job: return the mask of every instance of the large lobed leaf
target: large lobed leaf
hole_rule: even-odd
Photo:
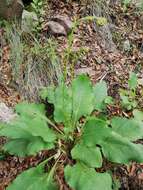
[[[7,190],[56,190],[58,189],[56,184],[53,180],[52,176],[48,173],[44,173],[44,170],[43,165],[40,165],[35,168],[27,169],[29,170],[25,171],[16,178],[6,189]]]
[[[108,95],[107,94],[107,86],[105,82],[106,81],[102,81],[100,82],[95,85],[93,89],[94,93],[94,107],[96,110],[103,111],[101,110],[105,108],[104,100],[107,98]]]
[[[72,149],[71,154],[73,159],[81,161],[86,164],[86,165],[90,167],[97,168],[102,166],[102,157],[101,153],[100,148],[95,146],[96,147],[87,147],[84,143],[80,143],[78,144]]]
[[[45,106],[43,104],[39,104],[31,103],[24,102],[17,104],[15,108],[16,112],[22,116],[25,117],[32,119],[30,118],[34,118],[38,116],[38,117],[42,116],[42,117],[44,116],[45,118]]]
[[[14,154],[20,156],[32,155],[37,153],[42,150],[46,149],[50,149],[54,147],[54,144],[56,139],[56,135],[54,131],[50,128],[49,128],[45,119],[45,111],[43,105],[36,106],[38,105],[34,104],[21,103],[20,105],[17,105],[16,110],[18,111],[19,115],[16,120],[7,125],[0,130],[0,134],[1,136],[5,136],[9,138],[8,142],[3,146],[4,150],[9,152],[10,154]],[[28,110],[28,112],[25,111]]]
[[[67,88],[65,84],[62,84],[62,85],[56,88],[55,90],[55,94],[53,102],[54,104],[54,118],[57,123],[63,122],[64,124],[68,124],[68,123],[71,119],[72,106],[71,101],[72,103],[71,97],[71,93],[69,89]]]
[[[65,172],[65,177],[66,181],[69,185],[69,186],[75,190],[112,190],[112,180],[109,174],[107,173],[97,173],[95,170],[95,169],[90,168],[85,165],[81,163],[78,163],[72,167],[71,166],[67,166],[65,169],[64,174]]]
[[[141,145],[135,144],[130,141],[133,137],[134,130],[134,126],[132,129],[128,129],[128,124],[126,129],[129,133],[129,138],[124,136],[128,136],[126,135],[122,135],[121,128],[121,130],[115,130],[114,132],[114,126],[113,129],[107,126],[107,125],[105,121],[100,121],[96,118],[92,118],[85,124],[82,139],[85,145],[92,148],[97,146],[98,144],[102,149],[102,151],[105,157],[112,162],[128,164],[131,161],[143,162],[143,153],[142,155],[143,150],[143,146]],[[135,135],[137,136],[136,132],[135,130]]]
[[[82,75],[78,77],[72,82],[72,101],[72,116],[73,124],[75,124],[77,120],[78,121],[81,116],[85,116],[90,114],[93,110],[94,109],[93,104],[93,100],[94,98],[92,86],[90,81],[88,77],[84,75]]]
[[[112,130],[116,132],[122,136],[127,138],[132,141],[136,141],[135,140],[143,138],[143,123],[138,120],[132,119],[123,118],[119,117],[115,117],[111,120]]]

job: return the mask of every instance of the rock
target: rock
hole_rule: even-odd
[[[17,18],[17,19],[21,19],[24,6],[22,0],[8,0],[10,1],[4,0],[0,0],[0,18],[8,20],[11,20]]]
[[[8,123],[13,120],[16,116],[16,115],[11,108],[7,107],[4,103],[0,103],[0,122],[4,122]]]
[[[131,45],[129,40],[125,40],[123,44],[123,48],[124,52],[130,52],[131,48]]]
[[[31,12],[24,10],[22,16],[22,31],[28,33],[32,32],[32,31],[37,23],[38,22],[38,18],[36,14],[37,13]]]
[[[57,22],[63,26],[64,26],[65,29],[67,33],[70,33],[72,29],[73,25],[73,23],[70,19],[69,17],[65,16],[57,15],[57,16],[52,18],[51,20]]]
[[[67,34],[66,29],[64,28],[65,27],[60,24],[60,23],[53,21],[49,21],[49,23],[48,21],[44,27],[44,31],[45,30],[49,31],[47,32],[55,36],[62,36],[60,35],[66,36]]]
[[[49,31],[47,32],[55,36],[62,36],[60,35],[66,36],[71,32],[73,25],[73,24],[69,17],[65,16],[58,15],[50,19],[50,21],[48,21],[44,27],[44,31]]]

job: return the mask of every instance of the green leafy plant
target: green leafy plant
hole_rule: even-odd
[[[72,85],[68,87],[62,82],[57,88],[53,87],[51,87],[47,88],[42,91],[41,95],[43,99],[47,98],[49,103],[53,104],[54,106],[54,120],[58,123],[63,123],[64,125],[64,131],[68,136],[70,132],[74,132],[74,131],[77,125],[79,119],[83,116],[87,116],[91,114],[94,109],[99,110],[99,111],[106,108],[106,101],[108,97],[107,92],[107,87],[105,82],[104,81],[97,84],[93,87],[88,77],[83,75],[82,75],[73,80]],[[79,89],[80,86],[80,91]]]
[[[0,131],[0,135],[8,137],[8,140],[3,149],[11,154],[23,156],[30,155],[34,155],[39,151],[46,149],[54,149],[52,156],[36,167],[28,170],[19,175],[7,189],[10,190],[20,189],[25,190],[29,189],[33,190],[38,189],[45,190],[47,189],[54,190],[59,188],[54,177],[58,168],[64,165],[64,175],[66,182],[72,189],[79,190],[112,190],[112,178],[108,171],[103,173],[97,172],[95,169],[101,168],[103,164],[104,158],[112,162],[122,164],[128,164],[132,161],[143,162],[143,146],[132,142],[143,137],[143,125],[142,112],[135,110],[134,113],[134,117],[130,119],[120,117],[104,118],[100,117],[100,114],[95,116],[94,111],[98,111],[99,113],[106,112],[106,105],[111,102],[111,98],[108,96],[106,83],[102,81],[93,86],[88,77],[84,75],[80,75],[68,86],[61,82],[57,87],[52,86],[42,90],[41,95],[43,99],[54,105],[54,112],[50,121],[46,116],[44,105],[22,103],[16,106],[16,111],[18,114],[17,119],[10,124],[6,124]],[[68,158],[69,162],[59,161],[63,156]],[[49,164],[48,170],[44,170],[44,164]],[[54,164],[50,165],[51,159]],[[64,127],[58,127],[59,125]]]
[[[131,3],[134,7],[135,5],[135,7],[137,11],[137,13],[142,11],[143,9],[143,1],[141,0],[136,1],[130,0],[122,0],[122,4],[125,11],[127,10],[127,9],[130,5]]]
[[[120,89],[120,96],[122,101],[121,102],[121,103],[123,107],[124,108],[128,110],[131,110],[137,107],[136,94],[136,90],[138,83],[137,77],[135,73],[131,73],[130,76],[129,80],[128,81],[128,87],[127,91],[126,89]]]
[[[125,11],[126,11],[126,10],[130,4],[132,0],[122,0],[123,7]]]
[[[31,6],[34,13],[35,11],[36,14],[38,19],[37,22],[36,26],[35,31],[37,31],[41,30],[41,25],[43,21],[44,8],[44,4],[43,0],[32,0]]]

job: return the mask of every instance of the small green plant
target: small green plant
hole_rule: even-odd
[[[33,12],[37,13],[36,14],[38,19],[36,25],[36,29],[34,30],[38,31],[41,30],[41,25],[43,21],[44,8],[44,4],[43,0],[33,0],[31,4],[31,5]]]
[[[128,83],[128,87],[127,91],[126,89],[120,89],[120,96],[122,101],[121,102],[121,103],[123,107],[124,108],[128,110],[131,110],[137,107],[136,94],[136,90],[138,83],[137,77],[135,73],[131,73],[130,76]]]
[[[18,189],[25,190],[29,189],[33,190],[38,189],[44,190],[48,189],[53,190],[59,189],[55,177],[57,169],[64,165],[64,175],[66,183],[73,189],[78,190],[112,190],[112,178],[108,171],[101,173],[94,170],[102,167],[104,158],[112,162],[122,164],[128,164],[132,161],[143,162],[143,145],[132,143],[138,139],[143,138],[143,113],[137,110],[134,111],[134,117],[130,119],[119,117],[114,117],[110,118],[106,117],[101,117],[102,112],[106,113],[106,107],[112,98],[108,97],[106,83],[102,81],[93,86],[88,77],[84,75],[81,75],[72,81],[71,85],[69,87],[62,82],[56,87],[52,86],[42,90],[41,95],[43,99],[54,105],[54,112],[50,120],[46,116],[46,111],[44,105],[40,104],[35,104],[21,103],[16,106],[17,118],[16,120],[9,124],[5,124],[0,131],[0,135],[8,137],[8,140],[2,149],[12,154],[21,156],[34,155],[40,151],[46,149],[54,149],[52,156],[36,167],[29,169],[18,176],[7,188],[7,190],[14,190]],[[60,160],[63,156],[72,161],[66,162]],[[95,116],[94,111],[98,111],[100,114]],[[48,164],[48,170],[44,170],[46,164]],[[51,167],[50,161],[54,162]],[[64,126],[59,128],[59,124]],[[82,123],[80,121],[82,117]]]
[[[122,3],[127,6],[128,5],[131,3],[131,0],[122,0]]]
[[[143,8],[143,1],[141,0],[136,1],[130,0],[122,0],[122,3],[124,11],[126,11],[129,6],[131,5],[135,6],[135,7],[137,11],[136,13],[142,12]]]
[[[126,10],[130,4],[132,0],[122,0],[123,7],[125,11],[126,11]]]
[[[103,17],[91,16],[87,16],[80,19],[74,21],[71,33],[68,35],[67,46],[64,51],[62,57],[63,69],[63,77],[66,82],[68,70],[68,65],[70,65],[70,76],[72,81],[74,77],[74,68],[78,60],[81,59],[84,55],[84,54],[88,52],[88,48],[81,47],[76,49],[73,47],[74,41],[74,33],[77,28],[80,24],[84,22],[95,21],[98,26],[102,26],[106,24],[107,24],[107,19]]]

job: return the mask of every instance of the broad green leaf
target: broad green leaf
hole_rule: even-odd
[[[78,144],[73,148],[71,152],[72,156],[72,158],[83,162],[90,167],[94,167],[93,168],[97,167],[101,167],[102,165],[102,157],[99,147],[93,146],[95,147],[87,147],[85,144],[81,143],[79,144]]]
[[[143,162],[143,146],[138,144],[134,144],[128,141],[127,139],[120,136],[115,133],[112,132],[112,135],[103,140],[100,144],[102,146],[102,150],[105,157],[109,160],[113,162],[127,164],[132,161]]]
[[[75,190],[112,190],[112,180],[109,174],[107,173],[98,173],[94,170],[96,169],[89,168],[85,165],[80,163],[78,163],[72,167],[71,166],[67,166],[64,171],[65,175],[66,182],[70,185],[69,186]]]
[[[33,136],[40,137],[46,142],[54,142],[56,140],[56,136],[53,130],[48,127],[46,121],[40,118],[35,118],[30,121],[29,122],[27,126],[26,128],[25,126],[25,130],[26,130]]]
[[[136,119],[130,119],[118,117],[114,117],[111,121],[112,129],[117,133],[124,137],[128,138],[129,140],[134,141],[138,139],[143,138],[143,123],[140,122],[135,120]]]
[[[72,83],[71,86],[67,87],[64,83],[60,84],[54,91],[54,95],[53,92],[51,93],[46,92],[48,97],[47,97],[49,102],[54,104],[54,109],[55,107],[54,114],[54,118],[57,123],[61,123],[60,122],[65,124],[65,128],[68,127],[73,127],[72,131],[73,130],[77,121],[81,118],[80,117],[88,115],[93,111],[93,91],[91,83],[88,77],[84,75],[80,75],[82,76],[78,76]]]
[[[104,123],[104,122],[99,123],[97,119],[92,118],[85,124],[84,128],[84,132],[82,138],[83,141],[86,146],[91,147],[98,145],[100,145],[102,149],[102,151],[105,157],[109,160],[113,162],[121,163],[125,163],[126,164],[133,160],[138,162],[142,162],[143,160],[143,156],[142,152],[143,150],[143,146],[138,145],[133,143],[129,141],[129,139],[122,136],[116,132],[111,129],[113,128],[107,127]]]
[[[81,116],[85,116],[90,114],[93,110],[93,91],[91,83],[88,77],[84,75],[79,75],[72,83],[72,116],[73,124],[74,124],[78,121]]]
[[[29,104],[25,102],[23,102],[18,104],[17,104],[15,108],[16,112],[20,114],[21,116],[26,117],[34,118],[38,116],[40,117],[41,115],[44,116],[45,116],[45,106],[42,104],[37,104],[31,103]]]
[[[52,129],[53,128],[49,128],[45,119],[43,119],[37,115],[36,117],[32,115],[28,115],[28,117],[26,117],[22,115],[20,115],[17,119],[17,120],[9,124],[5,127],[0,130],[0,134],[1,136],[5,136],[9,138],[8,142],[4,145],[3,149],[8,152],[12,154],[20,156],[24,156],[36,154],[40,151],[45,149],[49,149],[54,148],[54,144],[56,140],[56,135]]]
[[[56,183],[55,184],[53,180],[51,175],[47,173],[44,173],[44,169],[43,166],[40,165],[35,168],[32,168],[26,171],[25,171],[16,178],[6,189],[7,190],[56,190],[58,189]]]
[[[27,151],[29,155],[33,155],[37,153],[42,150],[44,150],[45,146],[44,148],[44,143],[42,139],[40,138],[34,137],[36,138],[33,138],[31,142],[27,144],[29,145],[25,148],[27,148]]]
[[[101,110],[105,108],[105,106],[104,101],[107,96],[108,96],[107,93],[107,86],[105,82],[104,81],[100,81],[102,82],[97,83],[94,88],[93,91],[94,89],[94,108],[99,111],[103,111]]]
[[[129,82],[128,80],[129,87],[130,89],[135,90],[135,88],[136,88],[138,83],[138,79],[135,73],[132,72],[130,75]]]
[[[6,143],[5,144],[3,147],[3,149],[13,155],[16,155],[22,157],[26,156],[31,155],[37,154],[39,151],[47,149],[49,150],[53,148],[54,148],[54,144],[52,143],[47,143],[43,141],[40,137],[32,137],[28,140],[29,139],[20,138],[15,139],[11,139]]]
[[[34,133],[34,135],[31,134],[26,132],[21,129],[17,127],[11,127],[13,128],[6,127],[6,128],[1,131],[0,130],[0,135],[3,136],[9,137],[10,138],[8,142],[7,141],[3,148],[4,150],[10,152],[8,153],[14,154],[20,156],[32,155],[37,153],[42,150],[47,149],[49,149],[54,148],[54,144],[55,140],[50,137],[47,141],[44,141],[43,138],[40,137],[40,135]],[[47,134],[48,137],[50,134],[54,135],[51,133]]]
[[[19,116],[16,121],[15,121],[10,124],[6,126],[10,128],[7,129],[7,133],[11,134],[16,133],[16,136],[14,137],[17,137],[17,134],[15,129],[17,129],[17,131],[22,131],[26,132],[31,135],[33,136],[37,136],[41,137],[44,141],[48,142],[52,142],[55,141],[56,137],[56,135],[52,128],[49,128],[47,123],[45,119],[37,116],[37,117],[32,118],[24,117]],[[11,131],[12,129],[13,131],[14,132],[9,132],[8,129]],[[5,128],[2,130],[5,131]],[[4,135],[7,136],[9,135]],[[1,135],[1,131],[0,133]],[[12,137],[11,135],[10,137]]]
[[[93,147],[99,144],[102,140],[110,135],[110,131],[107,126],[108,126],[106,122],[106,121],[96,118],[92,117],[93,118],[90,118],[87,122],[84,127],[82,139],[84,144],[85,143],[87,147]]]
[[[20,128],[20,127],[16,125],[17,126],[9,125],[5,127],[1,130],[0,131],[0,136],[5,136],[9,138],[22,138],[29,139],[33,136],[28,132],[25,130],[27,129]]]
[[[12,155],[16,155],[21,157],[25,157],[23,156],[27,155],[27,147],[29,142],[24,139],[20,138],[21,139],[13,139],[9,141],[4,145],[3,149],[8,152]]]
[[[39,151],[47,149],[49,150],[53,148],[54,148],[54,143],[47,143],[43,141],[40,137],[33,137],[29,143],[28,144],[26,148],[27,148],[27,155],[34,155],[38,153]]]
[[[69,89],[68,89],[65,84],[61,84],[61,86],[57,87],[55,91],[55,95],[54,106],[55,110],[54,111],[54,117],[55,121],[60,123],[61,122],[65,123],[66,124],[71,120],[72,106],[71,101],[72,103],[71,96]]]
[[[2,123],[1,121],[0,126],[0,130],[7,126],[7,123]]]

